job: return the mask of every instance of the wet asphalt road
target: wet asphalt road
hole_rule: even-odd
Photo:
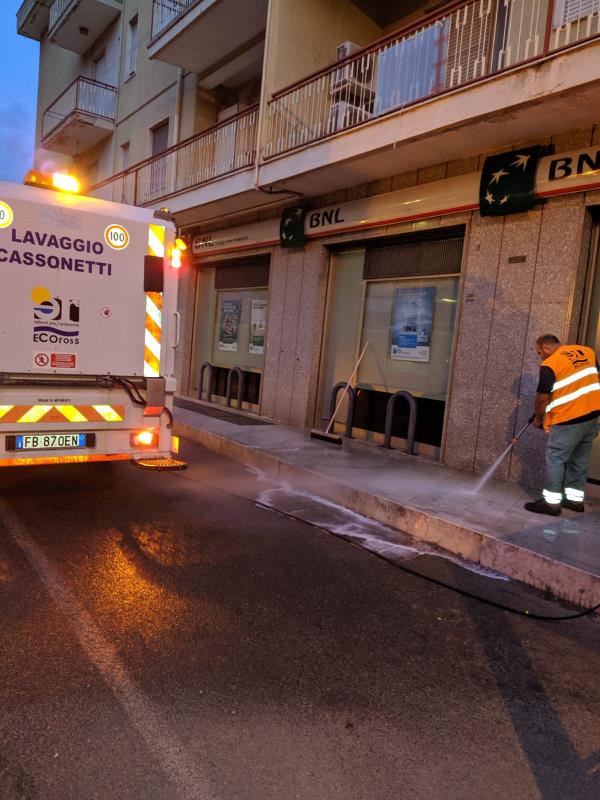
[[[123,464],[27,469],[0,473],[0,798],[197,800],[530,800],[597,800],[600,796],[600,623],[587,619],[573,623],[538,623],[506,614],[427,583],[342,540],[254,504],[264,485],[239,465],[190,445],[183,449],[191,468],[183,473],[154,474]],[[424,557],[422,568],[491,596],[506,589],[495,581],[475,577],[448,563]],[[513,604],[533,602],[528,591],[510,586]],[[565,613],[559,606],[538,601],[548,612]]]

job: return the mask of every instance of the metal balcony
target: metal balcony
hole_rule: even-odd
[[[117,101],[117,88],[83,77],[78,77],[43,113],[41,145],[46,149],[72,156],[86,151],[114,132]]]
[[[201,75],[217,65],[221,68],[226,61],[239,62],[238,69],[247,69],[249,57],[261,56],[266,23],[268,0],[173,0],[153,0],[153,14],[150,41],[148,45],[149,58],[163,61]]]
[[[84,54],[122,11],[122,0],[54,0],[50,10],[48,25],[48,38],[52,43],[81,55]]]
[[[255,106],[132,167],[89,189],[87,194],[101,199],[141,206],[158,204],[168,198],[177,198],[180,204],[169,199],[169,207],[173,210],[179,205],[183,208],[190,208],[199,203],[206,203],[207,195],[201,196],[200,190],[210,184],[214,186],[220,180],[224,182],[231,176],[243,176],[248,173],[247,180],[230,183],[224,188],[223,197],[237,193],[241,186],[245,187],[242,191],[250,191],[253,185],[252,168],[256,159],[256,146],[258,106]]]
[[[595,0],[579,0],[575,2],[556,0],[471,0],[448,4],[448,10],[433,13],[423,21],[375,42],[358,53],[305,78],[275,94],[269,105],[267,142],[264,150],[266,159],[313,144],[350,129],[357,129],[380,118],[402,114],[441,96],[467,87],[472,88],[489,78],[545,59],[600,36],[600,3]],[[474,119],[479,109],[473,108]]]
[[[43,33],[48,26],[50,10],[53,0],[24,0],[17,13],[17,30],[18,34],[40,41]]]

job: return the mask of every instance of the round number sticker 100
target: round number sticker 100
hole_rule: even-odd
[[[116,250],[123,250],[129,245],[129,232],[122,226],[118,224],[111,224],[105,229],[104,236],[106,243],[112,248]]]
[[[0,229],[9,227],[13,221],[13,212],[11,207],[4,201],[0,201]]]

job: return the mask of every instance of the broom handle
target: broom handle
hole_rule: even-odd
[[[329,434],[338,412],[353,380],[358,370],[360,364],[369,344],[368,340],[360,355],[353,372],[348,380],[329,423],[325,433]]]

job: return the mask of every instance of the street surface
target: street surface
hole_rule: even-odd
[[[58,800],[430,800],[598,800],[600,796],[600,622],[590,619],[561,623],[539,622],[508,614],[435,586],[340,538],[254,503],[290,493],[237,464],[184,442],[181,454],[191,463],[187,472],[153,473],[123,463],[34,468],[0,472],[0,798]],[[461,587],[516,606],[558,615],[570,612],[522,587],[477,574],[432,555],[418,555],[405,563]],[[292,496],[284,510],[289,514],[301,500]]]

